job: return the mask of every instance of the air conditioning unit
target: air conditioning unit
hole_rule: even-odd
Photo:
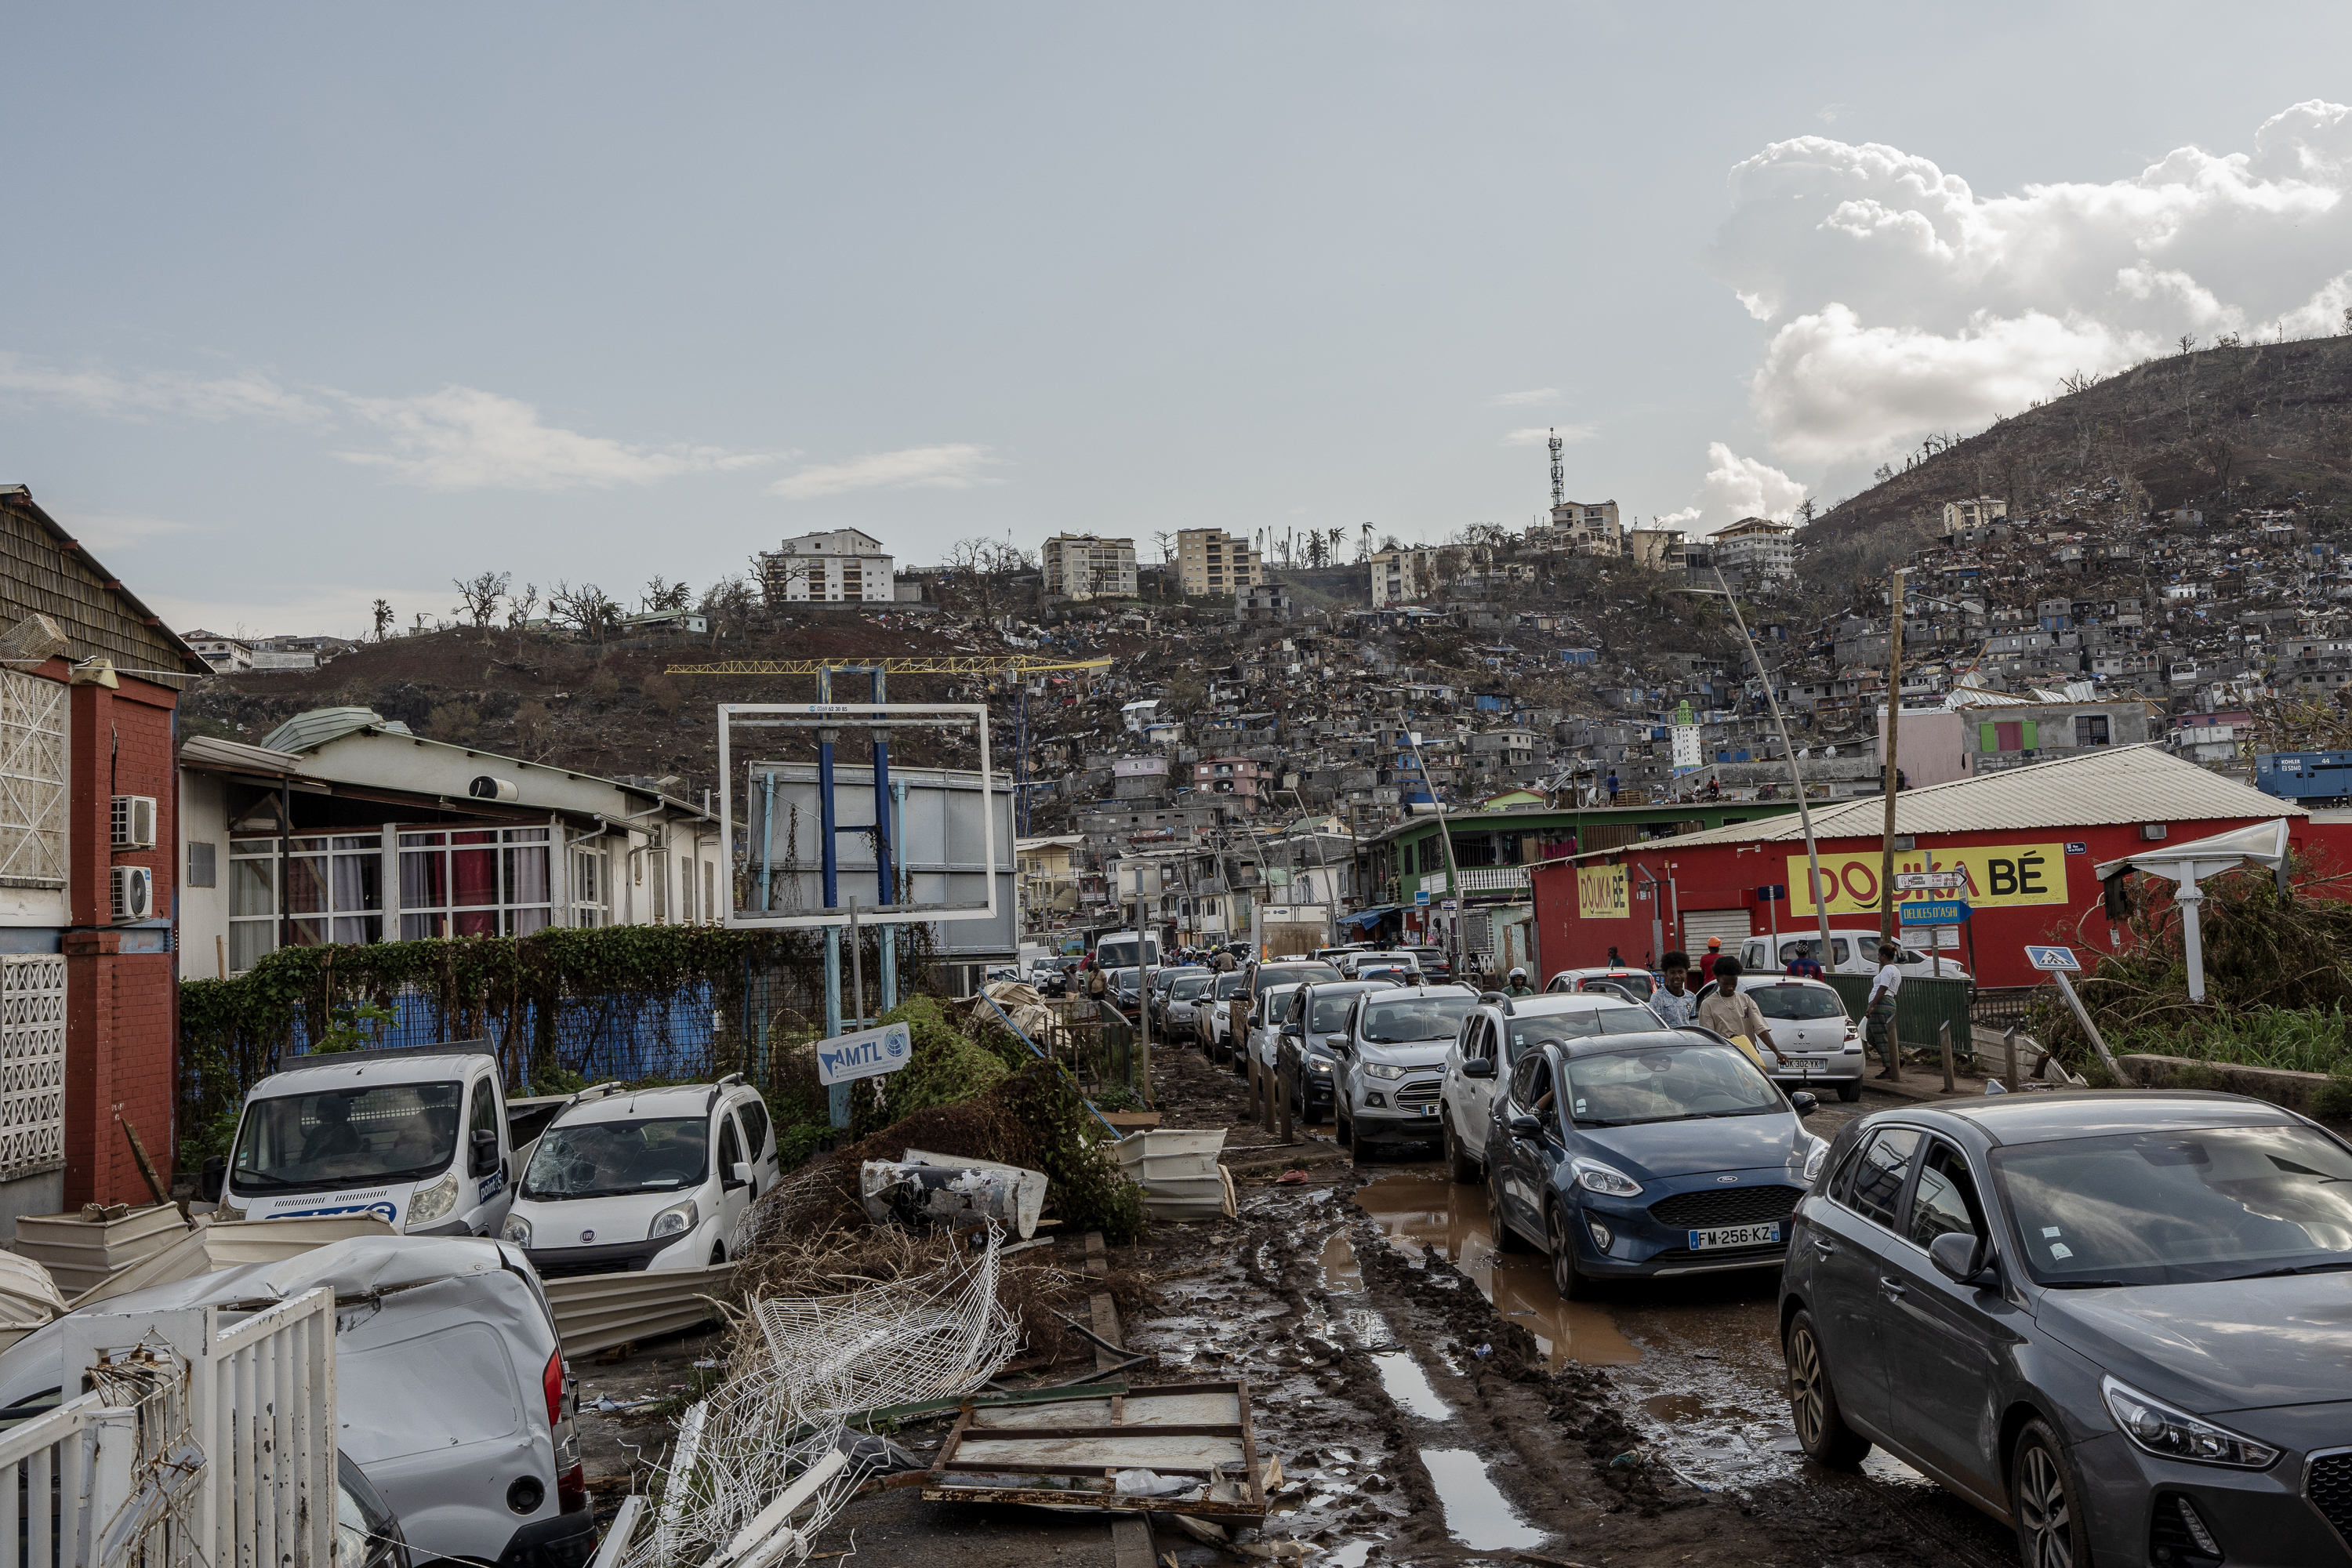
[[[156,842],[156,801],[154,797],[130,795],[114,795],[111,800],[111,845],[116,849],[152,847]]]
[[[111,897],[112,919],[118,922],[147,920],[154,915],[154,889],[152,869],[145,867],[123,866],[111,868]]]

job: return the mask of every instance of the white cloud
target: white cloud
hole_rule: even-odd
[[[790,500],[817,499],[862,489],[921,488],[957,489],[1003,482],[982,470],[1001,460],[989,456],[987,447],[956,442],[871,454],[836,463],[811,467],[772,482],[769,493]]]
[[[266,416],[301,424],[323,420],[327,411],[318,401],[281,387],[268,377],[251,371],[216,379],[153,372],[128,378],[102,369],[61,370],[30,362],[13,353],[0,352],[0,395],[119,418],[166,413],[212,421],[238,416]]]
[[[1536,405],[1559,401],[1562,395],[1558,388],[1547,387],[1498,395],[1489,400],[1490,405],[1507,406]]]
[[[500,489],[553,490],[646,484],[685,474],[738,469],[774,461],[772,454],[732,452],[715,447],[633,445],[543,424],[534,405],[490,392],[454,384],[436,393],[403,398],[345,397],[345,403],[359,418],[384,434],[390,451],[340,451],[335,455],[352,464],[380,468],[405,482],[433,489]]]
[[[2016,193],[1980,197],[1961,177],[1900,148],[1808,135],[1771,144],[1731,170],[1732,211],[1709,254],[1710,265],[1752,317],[1778,324],[1750,391],[1777,455],[1819,463],[1875,459],[1931,429],[1975,427],[2054,393],[2060,375],[2112,371],[2158,351],[2179,336],[2333,331],[2351,300],[2352,108],[2312,100],[2284,110],[2256,130],[2252,153],[2217,154],[2189,146],[2125,179],[2024,185]]]
[[[1832,102],[1822,105],[1815,112],[1815,118],[1824,123],[1832,123],[1854,112],[1853,106],[1842,102]]]
[[[1661,525],[1686,528],[1706,535],[1748,517],[1764,517],[1778,521],[1790,520],[1808,493],[1805,486],[1780,469],[1759,460],[1736,455],[1726,443],[1718,441],[1708,445],[1709,469],[1702,482],[1699,503],[1658,520]]]
[[[1597,425],[1589,423],[1554,427],[1531,427],[1513,431],[1504,436],[1502,445],[1544,447],[1555,434],[1566,444],[1572,445],[1598,438],[1600,432]]]

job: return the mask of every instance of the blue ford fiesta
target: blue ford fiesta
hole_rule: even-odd
[[[1486,1160],[1490,1222],[1499,1248],[1547,1250],[1559,1294],[1574,1299],[1601,1279],[1664,1277],[1780,1266],[1787,1247],[1788,1222],[1829,1146],[1802,1129],[1799,1119],[1815,1107],[1812,1095],[1783,1092],[1737,1047],[1708,1033],[1661,1031],[1542,1042],[1522,1054],[1492,1105]]]

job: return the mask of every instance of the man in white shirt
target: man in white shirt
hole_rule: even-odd
[[[1865,1012],[1866,1020],[1885,1066],[1877,1078],[1898,1082],[1902,1078],[1895,1026],[1895,1002],[1904,978],[1895,961],[1899,949],[1883,942],[1879,949],[1881,966],[1874,976]]]
[[[1689,960],[1681,950],[1665,952],[1660,962],[1664,984],[1650,997],[1650,1005],[1669,1027],[1680,1028],[1693,1023],[1698,996],[1687,988]]]

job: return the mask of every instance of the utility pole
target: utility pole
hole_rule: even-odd
[[[1744,625],[1744,617],[1719,569],[1710,559],[1709,567],[1734,616],[1736,626],[1764,683],[1769,710],[1780,735],[1790,767],[1807,848],[1812,898],[1815,904],[1820,944],[1818,958],[1827,968],[1832,954],[1827,903],[1822,881],[1817,846],[1804,785],[1794,748],[1778,703],[1770,671],[1764,666],[1760,654]]]
[[[1883,748],[1884,821],[1882,863],[1880,882],[1881,942],[1892,942],[1895,937],[1895,869],[1898,743],[1905,584],[1906,569],[1896,567],[1892,577],[1888,685],[1885,742]]]
[[[1438,800],[1422,751],[1419,731],[1406,730],[1422,783],[1431,795],[1437,820],[1438,835],[1447,867],[1448,891],[1454,904],[1454,919],[1449,922],[1449,958],[1452,973],[1458,975],[1465,972],[1462,944],[1462,930],[1466,910],[1466,894],[1462,885],[1443,805]]]

